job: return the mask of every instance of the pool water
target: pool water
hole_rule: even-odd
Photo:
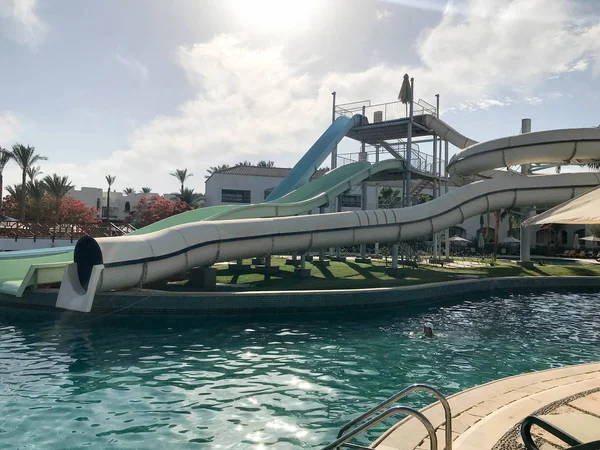
[[[524,372],[600,360],[600,323],[598,319],[599,293],[568,294],[552,292],[516,295],[504,291],[500,297],[472,298],[443,307],[359,313],[306,314],[228,318],[157,318],[97,317],[0,310],[0,448],[137,448],[284,449],[317,448],[332,441],[339,427],[359,413],[413,382],[429,383],[447,394],[499,378]],[[433,322],[436,338],[421,337],[421,324]],[[422,406],[433,400],[416,394],[413,405]],[[381,429],[366,437],[373,440]]]

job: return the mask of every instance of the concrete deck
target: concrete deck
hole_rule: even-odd
[[[449,397],[452,414],[453,450],[491,450],[524,449],[519,433],[520,422],[528,415],[541,414],[584,413],[600,417],[600,363],[591,363],[519,375],[499,380],[467,390]],[[421,423],[414,419],[407,418],[388,430],[371,446],[379,450],[422,450],[430,448],[427,434]],[[444,418],[443,407],[437,402],[421,410],[436,428],[439,449],[445,449],[443,422]],[[535,435],[545,449],[558,449],[567,447],[534,426]]]

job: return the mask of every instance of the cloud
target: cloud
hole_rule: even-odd
[[[550,76],[563,75],[567,73],[585,71],[600,49],[600,27],[598,18],[578,17],[577,3],[569,0],[516,0],[500,2],[492,0],[471,0],[457,3],[448,8],[437,26],[423,33],[418,45],[418,52],[425,69],[443,76],[448,87],[457,94],[470,99],[484,97],[500,90],[513,87],[533,90]]]
[[[0,112],[0,145],[4,148],[11,148],[16,141],[20,133],[23,129],[23,126],[21,122],[14,113],[8,111]]]
[[[115,54],[115,59],[134,74],[140,77],[143,81],[147,79],[149,75],[149,71],[147,67],[139,61],[135,59],[131,59],[124,57],[121,53],[117,52]]]
[[[50,161],[44,165],[44,172],[59,171],[70,175],[78,186],[105,186],[104,174],[118,175],[116,187],[150,185],[155,191],[168,192],[177,188],[177,182],[167,174],[174,169],[188,167],[195,175],[189,185],[203,192],[203,176],[208,167],[243,160],[273,159],[278,165],[291,166],[313,144],[330,122],[331,91],[338,91],[338,102],[369,98],[376,102],[389,102],[395,100],[404,72],[415,77],[417,98],[433,99],[436,93],[442,93],[442,108],[466,111],[503,107],[517,103],[538,104],[569,95],[544,85],[551,77],[584,71],[593,73],[600,44],[598,18],[581,17],[571,1],[565,0],[515,0],[499,3],[492,0],[472,0],[449,7],[436,26],[424,32],[418,40],[417,52],[420,62],[411,66],[380,64],[352,72],[329,71],[320,76],[309,71],[311,62],[294,62],[282,43],[236,34],[219,35],[207,41],[178,49],[176,60],[187,79],[194,95],[172,114],[159,116],[131,131],[127,147],[86,165],[60,164]],[[132,61],[117,53],[120,62],[143,77],[145,72]],[[542,21],[537,19],[540,10],[544,12]]]
[[[390,10],[384,9],[386,10],[376,10],[376,19],[379,20],[383,20],[392,16],[393,14]]]
[[[7,36],[20,44],[35,48],[43,41],[48,32],[48,27],[39,17],[36,10],[38,5],[37,0],[0,0],[0,23],[4,23],[4,31]]]

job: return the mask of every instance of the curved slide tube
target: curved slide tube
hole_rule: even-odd
[[[141,236],[180,225],[198,223],[203,221],[226,220],[265,217],[277,217],[302,214],[325,205],[332,199],[357,186],[366,179],[378,173],[402,170],[405,162],[398,160],[386,160],[373,165],[367,162],[358,162],[342,166],[324,175],[280,198],[271,202],[249,205],[225,205],[203,208],[176,215],[137,230],[127,236]],[[60,249],[45,249],[17,252],[7,252],[4,259],[0,258],[0,292],[12,295],[22,296],[27,286],[45,283],[55,283],[61,281],[62,273],[59,269],[65,267],[73,262],[73,246]]]
[[[351,212],[294,217],[211,222],[182,225],[144,236],[127,236],[116,238],[83,238],[76,245],[74,261],[65,271],[56,307],[87,312],[91,310],[95,293],[135,286],[161,279],[184,272],[192,268],[247,257],[319,249],[331,246],[364,244],[375,242],[393,242],[410,239],[444,230],[470,217],[494,210],[540,204],[544,205],[561,203],[600,184],[600,174],[587,173],[514,178],[514,183],[508,183],[503,179],[476,182],[451,192],[432,201],[409,208]]]
[[[594,128],[580,128],[534,132],[492,140],[470,146],[456,153],[449,162],[447,168],[450,176],[456,185],[463,185],[474,181],[477,174],[502,167],[509,168],[513,166],[530,163],[557,163],[562,164],[595,162],[600,161],[600,129]]]

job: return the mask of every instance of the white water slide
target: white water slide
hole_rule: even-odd
[[[173,276],[194,268],[242,258],[299,251],[308,251],[337,246],[400,241],[428,235],[461,223],[472,216],[504,208],[535,206],[554,206],[600,185],[600,173],[581,173],[523,176],[509,170],[511,166],[529,163],[583,163],[600,160],[600,129],[586,128],[536,132],[503,138],[477,144],[461,135],[443,122],[427,115],[424,122],[438,135],[459,147],[468,146],[455,154],[448,164],[448,170],[453,181],[462,187],[427,203],[405,208],[286,217],[187,223],[145,235],[104,238],[82,238],[76,245],[73,263],[65,269],[56,307],[89,312],[96,293],[128,288]]]

